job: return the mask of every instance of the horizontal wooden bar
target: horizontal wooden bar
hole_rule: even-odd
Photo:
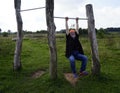
[[[66,17],[55,17],[53,18],[65,19]],[[80,20],[89,20],[86,18],[78,18]],[[76,18],[74,18],[68,17],[68,19],[72,19],[75,20]]]
[[[46,7],[37,7],[39,8],[34,8],[22,10],[19,12],[29,11],[33,10],[42,9]]]

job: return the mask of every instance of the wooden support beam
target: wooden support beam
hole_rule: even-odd
[[[95,22],[94,18],[93,9],[91,4],[87,4],[89,5],[86,5],[86,12],[88,19],[88,33],[90,41],[92,53],[92,74],[95,75],[99,75],[100,73],[100,64],[98,50],[98,46],[96,36],[95,26]]]
[[[48,42],[50,53],[50,62],[49,69],[50,77],[53,81],[54,80],[57,78],[57,56],[56,41],[55,33],[56,27],[54,21],[54,17],[53,19],[54,15],[54,0],[46,0],[46,20],[47,24],[48,38]]]
[[[21,62],[21,58],[22,46],[23,32],[23,24],[21,14],[19,11],[21,7],[21,0],[14,0],[14,5],[16,16],[17,25],[17,29],[18,33],[17,31],[17,37],[16,46],[14,54],[14,67],[13,65],[14,69],[15,70],[20,70],[22,67]]]

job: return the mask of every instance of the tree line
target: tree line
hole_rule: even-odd
[[[96,29],[98,28],[95,29],[97,33],[101,32],[105,33],[114,32],[120,32],[120,28],[116,28],[110,27],[112,28],[104,28]],[[85,29],[79,28],[79,33],[82,34],[88,34],[88,29]],[[62,30],[58,31],[58,33],[65,33],[67,31],[64,29],[60,29]]]
[[[116,28],[110,27],[112,28],[102,28],[98,29],[96,28],[95,30],[97,34],[108,34],[110,32],[120,32],[120,28]],[[36,32],[24,30],[23,33],[24,34],[40,34],[38,33],[43,34],[47,34],[47,30],[40,30],[34,31]],[[10,30],[6,31],[2,31],[1,27],[0,29],[0,35],[3,35],[1,36],[6,37],[10,35],[11,34],[15,34],[18,32],[13,32]],[[79,33],[82,35],[87,35],[88,33],[88,29],[83,28],[79,28]],[[59,30],[61,31],[56,31],[56,33],[66,33],[66,30],[64,29]]]

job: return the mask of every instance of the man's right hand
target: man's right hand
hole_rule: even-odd
[[[69,18],[67,17],[65,17],[65,18],[67,22]]]

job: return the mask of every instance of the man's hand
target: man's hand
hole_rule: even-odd
[[[67,22],[69,18],[67,17],[65,17],[65,19]]]
[[[76,19],[77,23],[79,19],[77,16]]]

